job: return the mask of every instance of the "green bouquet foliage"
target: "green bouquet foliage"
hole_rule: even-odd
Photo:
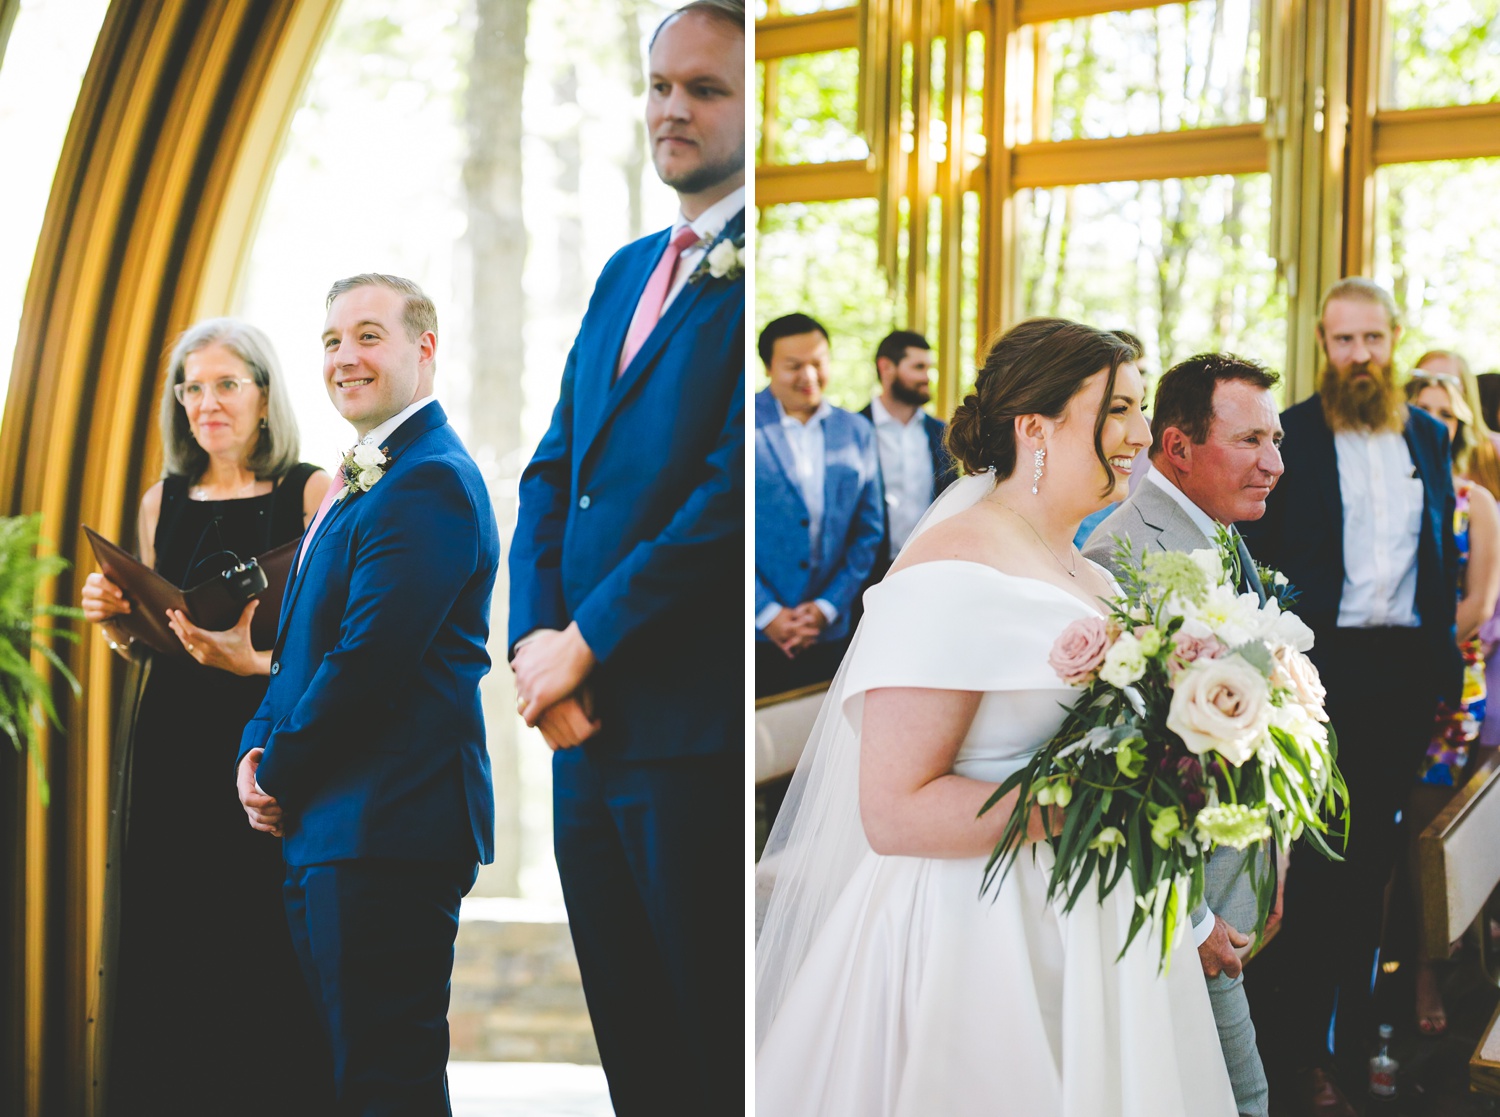
[[[1204,894],[1206,857],[1218,845],[1244,849],[1270,842],[1283,852],[1302,837],[1327,857],[1340,860],[1329,839],[1348,835],[1348,792],[1336,765],[1337,743],[1323,706],[1324,693],[1315,668],[1306,656],[1313,634],[1296,616],[1280,609],[1287,584],[1269,571],[1269,582],[1284,592],[1261,603],[1254,593],[1240,593],[1236,550],[1222,532],[1215,548],[1136,558],[1123,543],[1116,554],[1122,593],[1109,603],[1111,613],[1074,622],[1056,641],[1048,661],[1064,683],[1082,689],[1056,734],[988,799],[980,815],[1015,791],[1016,805],[985,868],[982,892],[1000,885],[1027,840],[1027,821],[1038,808],[1048,820],[1048,842],[1055,854],[1047,895],[1071,910],[1093,881],[1100,902],[1128,876],[1135,908],[1122,954],[1145,926],[1160,929],[1161,967]],[[1275,873],[1250,861],[1259,907],[1254,933],[1260,938],[1274,897]],[[1053,808],[1063,809],[1058,827]]]

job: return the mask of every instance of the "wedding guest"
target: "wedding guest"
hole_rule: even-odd
[[[1117,545],[1126,542],[1135,554],[1163,551],[1190,551],[1212,546],[1221,527],[1234,535],[1241,559],[1241,589],[1266,599],[1250,556],[1232,526],[1264,516],[1267,498],[1284,471],[1279,448],[1282,432],[1272,391],[1279,375],[1253,362],[1225,354],[1200,354],[1172,367],[1158,382],[1152,418],[1151,468],[1142,482],[1095,530],[1083,549],[1084,555],[1120,574]],[[1257,900],[1252,877],[1253,853],[1220,846],[1206,862],[1206,906],[1193,914],[1193,931],[1239,1113],[1245,1117],[1266,1117],[1268,1089],[1245,994],[1239,950],[1252,945],[1246,933],[1257,918]],[[1263,856],[1259,872],[1270,869]]]
[[[1429,350],[1413,365],[1413,370],[1451,379],[1456,386],[1470,416],[1466,429],[1472,436],[1470,449],[1466,452],[1465,476],[1481,484],[1496,498],[1500,500],[1500,437],[1485,419],[1479,385],[1466,359],[1454,350]]]
[[[930,376],[936,362],[933,350],[923,335],[905,330],[892,332],[877,347],[875,362],[880,391],[859,414],[870,420],[875,429],[884,498],[885,528],[869,581],[879,581],[929,505],[957,476],[956,464],[944,444],[946,424],[923,409],[931,400]]]
[[[1335,1070],[1359,1082],[1376,1024],[1371,1012],[1371,981],[1382,924],[1382,899],[1399,849],[1396,820],[1428,742],[1437,702],[1458,702],[1463,667],[1453,640],[1458,563],[1453,534],[1454,496],[1447,433],[1435,419],[1406,405],[1394,378],[1393,353],[1402,331],[1391,294],[1368,279],[1352,276],[1326,291],[1316,331],[1325,356],[1317,394],[1283,412],[1285,474],[1268,498],[1266,515],[1241,529],[1255,559],[1283,572],[1300,595],[1294,608],[1316,634],[1311,656],[1322,677],[1357,829],[1340,862],[1303,847],[1294,852],[1286,883],[1286,930],[1266,951],[1266,965],[1275,954],[1276,985],[1259,975],[1250,988],[1252,1011],[1276,1089],[1278,1060],[1293,1068],[1300,1104],[1332,1115],[1354,1112],[1336,1089]],[[1399,663],[1403,685],[1383,688],[1379,702],[1370,701],[1370,687],[1388,676]],[[1264,1049],[1269,1039],[1281,1045],[1275,1059]],[[1334,1023],[1333,1063],[1327,1040]]]
[[[162,656],[132,642],[117,622],[136,607],[117,584],[93,572],[81,592],[83,610],[115,650],[137,662],[127,681],[129,719],[118,744],[114,834],[108,863],[105,982],[113,991],[107,1036],[107,1110],[112,1113],[259,1114],[267,1091],[287,1113],[323,1115],[332,1103],[332,1065],[303,984],[281,904],[281,842],[250,831],[226,777],[242,731],[266,692],[271,650],[253,645],[249,627],[261,604],[251,600],[235,627],[218,633],[199,629],[179,612],[171,621],[186,654]],[[185,588],[208,580],[235,563],[299,538],[331,483],[327,474],[298,460],[299,434],[278,361],[265,334],[243,321],[221,318],[198,322],[179,336],[170,354],[159,412],[165,476],[144,494],[136,526],[140,558],[171,582]],[[244,1088],[246,1053],[255,1052],[257,1091]]]
[[[875,430],[865,418],[834,406],[824,398],[830,353],[827,331],[812,317],[794,313],[771,321],[759,336],[758,349],[770,382],[755,398],[756,493],[755,498],[755,693],[764,696],[831,679],[849,641],[851,610],[870,573],[885,528]]]
[[[1453,796],[1475,761],[1475,747],[1486,712],[1486,656],[1479,630],[1494,614],[1500,594],[1500,517],[1494,497],[1485,487],[1466,476],[1476,447],[1487,444],[1459,381],[1451,373],[1416,373],[1407,381],[1406,394],[1410,404],[1433,416],[1447,428],[1451,442],[1456,504],[1453,528],[1459,562],[1459,595],[1456,617],[1456,639],[1464,661],[1464,680],[1461,699],[1456,707],[1440,703],[1419,776],[1405,812],[1409,839],[1410,887],[1401,891],[1406,903],[1414,908],[1423,891],[1420,864],[1416,855],[1416,838]],[[1447,1021],[1436,971],[1430,960],[1432,949],[1446,944],[1422,943],[1415,964],[1415,1003],[1417,1026],[1426,1035],[1445,1033]],[[1421,920],[1412,920],[1420,932]]]
[[[510,557],[510,641],[523,715],[553,747],[554,848],[588,1007],[617,1117],[678,1113],[732,1113],[744,1106],[743,861],[745,631],[745,116],[746,14],[742,0],[697,0],[666,16],[651,39],[646,117],[656,173],[676,193],[681,211],[671,227],[621,248],[603,269],[568,360],[553,421],[521,479],[518,521]]]

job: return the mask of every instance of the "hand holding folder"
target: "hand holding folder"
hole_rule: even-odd
[[[85,525],[84,529],[104,575],[121,588],[131,603],[131,611],[114,619],[115,626],[162,655],[189,655],[168,624],[167,610],[181,610],[197,627],[218,632],[235,626],[249,598],[236,596],[222,575],[183,591],[116,545]],[[252,646],[261,651],[274,646],[282,596],[299,541],[293,540],[255,558],[266,576],[267,586],[257,596],[261,603],[251,623]]]

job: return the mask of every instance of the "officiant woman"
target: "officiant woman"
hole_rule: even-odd
[[[283,870],[280,839],[250,829],[237,799],[232,770],[241,733],[267,688],[270,653],[252,646],[249,623],[260,604],[252,600],[236,626],[224,632],[201,631],[180,613],[170,617],[183,653],[164,655],[135,644],[116,622],[133,604],[120,588],[96,572],[87,578],[81,604],[110,646],[131,660],[116,747],[110,855],[107,860],[103,1026],[106,1115],[213,1113],[220,1116],[261,1112],[271,1097],[279,1114],[326,1114],[332,1102],[332,1070],[293,952],[280,895]],[[159,412],[165,474],[143,497],[137,522],[140,559],[174,584],[187,589],[301,535],[331,483],[327,474],[298,460],[299,433],[276,357],[265,334],[245,322],[221,317],[197,323],[180,336],[170,354]]]

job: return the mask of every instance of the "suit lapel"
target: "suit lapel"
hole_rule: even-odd
[[[771,456],[784,475],[790,490],[806,511],[806,504],[798,482],[794,459],[774,401],[767,390],[757,398],[757,423],[763,434]]]
[[[586,456],[593,443],[623,401],[652,366],[659,352],[700,301],[708,299],[711,286],[724,282],[706,277],[687,284],[678,294],[617,380],[613,380],[613,370],[618,361],[625,334],[646,281],[642,283],[623,318],[624,326],[619,332],[620,345],[614,348],[605,383],[594,387],[602,394],[592,410],[590,426],[580,425],[580,462]],[[744,227],[744,214],[742,210],[726,224],[709,249],[725,240],[739,236]],[[665,248],[667,233],[663,233],[663,248],[651,255],[651,267],[646,274],[647,281]]]
[[[316,535],[310,540],[304,537],[305,559],[300,552],[294,560],[292,575],[286,590],[276,645],[278,653],[286,634],[287,624],[304,581],[299,574],[329,534],[338,517],[346,514],[346,507],[362,497],[350,492],[333,504],[318,527]],[[388,451],[392,464],[420,435],[448,423],[440,403],[434,401],[410,417],[382,442],[382,447]]]

